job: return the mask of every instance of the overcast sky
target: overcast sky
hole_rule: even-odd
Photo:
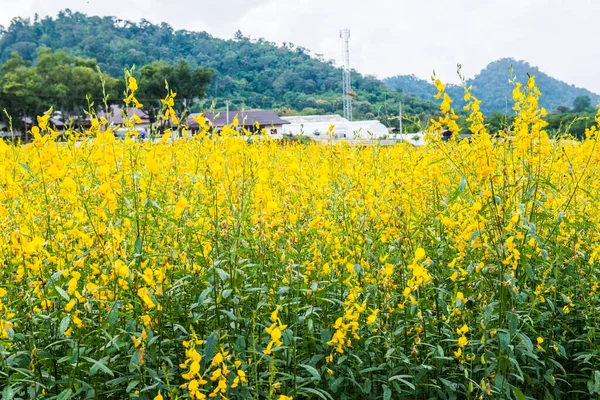
[[[372,74],[380,78],[402,74],[412,74],[428,80],[433,70],[446,82],[456,82],[456,64],[461,62],[465,76],[472,77],[489,63],[501,57],[510,57],[525,60],[558,79],[600,93],[600,46],[597,41],[600,36],[600,0],[370,0],[160,0],[0,0],[0,25],[7,27],[14,16],[31,17],[35,14],[56,16],[59,10],[67,8],[91,15],[111,15],[134,21],[144,18],[154,23],[167,22],[175,29],[204,30],[217,37],[231,38],[238,29],[248,36],[265,39],[276,43],[291,42],[340,63],[341,55],[339,28],[351,28],[351,66],[362,73]]]

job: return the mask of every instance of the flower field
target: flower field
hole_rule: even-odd
[[[95,118],[88,132],[73,133],[66,143],[56,143],[46,115],[38,118],[34,142],[19,147],[0,143],[0,389],[4,399],[178,399],[193,398],[264,399],[533,398],[588,398],[600,395],[599,323],[600,227],[600,149],[597,128],[589,129],[586,141],[547,137],[534,80],[523,86],[516,84],[514,94],[516,118],[509,135],[494,136],[487,132],[478,102],[466,89],[473,141],[442,141],[434,137],[421,149],[405,143],[387,147],[280,143],[270,140],[245,141],[231,127],[209,140],[207,126],[196,136],[170,141],[168,132],[160,141],[119,140]],[[454,112],[439,80],[442,115],[431,123],[432,130],[456,129]],[[174,92],[165,99],[164,119],[178,119],[169,105]],[[135,104],[135,80],[130,78],[128,103]]]

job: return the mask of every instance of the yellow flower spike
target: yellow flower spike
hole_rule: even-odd
[[[132,77],[134,76],[129,76],[128,79],[128,87],[130,91],[134,92],[138,90],[138,86],[136,78]]]
[[[371,325],[376,321],[379,311],[379,309],[374,309],[372,313],[367,319],[367,325]]]
[[[418,248],[415,252],[415,256],[414,258],[415,262],[422,260],[425,256],[425,250],[422,248]]]

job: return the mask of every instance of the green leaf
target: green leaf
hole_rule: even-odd
[[[526,398],[522,391],[517,388],[513,386],[511,386],[512,389],[515,396],[517,400],[526,400]]]
[[[370,367],[359,371],[360,374],[363,374],[371,372],[380,371],[384,371],[385,369],[386,368],[378,367]]]
[[[232,311],[228,310],[221,310],[222,313],[226,315],[227,315],[230,320],[235,321],[237,320],[237,318],[233,313]]]
[[[67,315],[61,320],[60,327],[59,329],[61,334],[64,334],[68,328],[69,327],[70,319],[70,315]]]
[[[13,386],[6,386],[3,391],[2,394],[2,400],[10,400],[14,399],[15,395],[15,393],[12,387]]]
[[[500,344],[501,350],[506,350],[508,347],[510,343],[510,337],[509,333],[504,330],[498,330],[498,336]]]
[[[129,393],[139,384],[139,382],[138,380],[134,380],[129,383],[127,387],[126,392]]]
[[[600,394],[600,371],[596,371],[598,370],[594,371],[594,383],[593,385],[594,389],[594,393]]]
[[[204,353],[205,362],[210,363],[215,355],[216,347],[219,338],[217,334],[215,333],[211,333],[206,340],[205,349],[205,355]]]
[[[58,286],[56,286],[54,287],[57,292],[61,297],[67,301],[70,301],[70,297],[66,291],[60,287]]]
[[[456,392],[457,388],[457,384],[450,381],[446,379],[440,377],[439,380],[445,385],[448,390],[452,393]]]
[[[322,390],[315,389],[307,387],[304,387],[298,390],[298,394],[303,395],[304,398],[315,398],[312,396],[308,395],[305,392],[315,395],[322,399],[327,400],[335,400],[328,393]],[[301,395],[297,397],[301,398]]]
[[[321,380],[321,376],[318,370],[315,368],[309,365],[305,364],[299,364],[299,366],[303,368],[309,372],[312,375],[313,379],[318,381]]]
[[[70,389],[64,389],[56,398],[56,400],[66,400],[70,398],[72,394],[72,390]]]
[[[331,390],[331,391],[335,393],[339,388],[339,387],[343,382],[346,379],[343,377],[338,377],[338,378],[334,380],[329,382],[329,387]]]
[[[383,400],[391,400],[392,396],[392,392],[390,388],[387,385],[383,384],[382,387],[383,385],[384,392],[383,396]]]
[[[198,305],[199,305],[203,304],[205,300],[208,296],[213,290],[213,288],[209,286],[209,287],[204,290],[200,295],[198,299]]]
[[[134,245],[134,256],[136,257],[140,257],[142,254],[142,242],[141,238],[137,237],[135,242]]]
[[[99,371],[101,371],[113,377],[114,375],[113,371],[106,366],[105,364],[108,358],[109,357],[104,357],[99,361],[95,360],[92,358],[84,356],[81,357],[94,365],[90,368],[90,375],[94,375]]]
[[[27,165],[20,162],[18,164],[19,166],[30,174],[32,174],[32,171],[31,170]]]
[[[229,274],[224,270],[220,268],[216,268],[217,274],[218,272],[219,277],[222,281],[226,281],[229,277]]]
[[[551,386],[555,386],[556,383],[554,378],[552,375],[553,370],[549,370],[544,374],[544,378]]]
[[[406,380],[406,378],[410,379],[414,378],[412,376],[408,375],[397,375],[390,377],[388,380],[388,382],[398,381],[402,383],[414,391],[415,390],[415,386],[410,382]]]

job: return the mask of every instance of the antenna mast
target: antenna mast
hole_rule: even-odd
[[[344,116],[347,120],[352,121],[352,108],[351,85],[350,56],[349,58],[350,51],[349,48],[350,29],[341,29],[340,32],[340,37],[343,42],[343,100]]]
[[[402,117],[402,104],[400,100],[399,105],[399,130],[400,134],[403,134]]]

